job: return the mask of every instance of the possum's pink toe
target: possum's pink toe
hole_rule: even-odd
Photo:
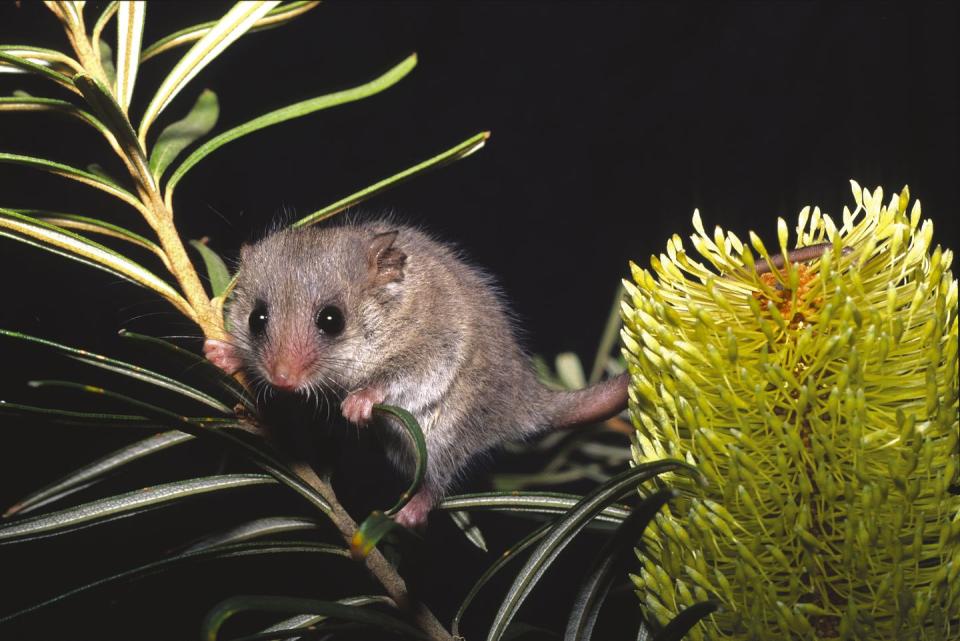
[[[236,373],[241,368],[242,362],[237,353],[233,345],[227,342],[214,339],[207,339],[204,343],[203,348],[204,354],[207,359],[220,368],[229,375]]]
[[[342,414],[350,422],[360,425],[366,424],[371,420],[373,412],[373,405],[383,400],[383,393],[376,388],[371,387],[358,390],[351,393],[345,398],[341,405]]]
[[[425,529],[428,517],[430,512],[434,506],[435,502],[432,496],[424,491],[419,492],[398,512],[394,518],[397,523],[409,529],[420,530]]]

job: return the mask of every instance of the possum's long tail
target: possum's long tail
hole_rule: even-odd
[[[557,392],[554,402],[556,409],[550,426],[557,428],[571,427],[583,424],[600,422],[617,414],[627,407],[629,373],[625,372],[616,377],[584,389],[571,392]]]

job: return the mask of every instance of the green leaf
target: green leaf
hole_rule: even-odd
[[[514,559],[519,557],[522,552],[541,540],[553,524],[548,524],[539,527],[502,553],[493,564],[491,564],[472,587],[458,609],[452,621],[451,630],[454,637],[459,636],[460,622],[467,609],[482,589],[488,582]]]
[[[622,281],[618,286],[608,317],[597,353],[596,353],[588,382],[592,385],[600,381],[606,364],[610,358],[610,353],[614,345],[619,341],[620,329],[622,324],[621,317],[621,302],[625,291]]]
[[[117,33],[118,39],[115,90],[116,100],[125,114],[128,110],[134,89],[140,58],[140,54],[146,8],[146,3],[141,0],[130,0],[120,3],[117,14]]]
[[[95,24],[90,36],[91,43],[103,43],[101,35],[108,22],[117,12],[121,3],[115,0],[108,3],[102,11]],[[100,61],[102,66],[104,63],[103,57],[110,58],[110,52],[104,57],[101,44],[100,49]],[[116,79],[110,79],[112,84]]]
[[[72,117],[92,126],[104,135],[111,135],[107,127],[88,112],[67,101],[47,98],[42,98],[25,95],[10,97],[0,97],[0,111],[12,111],[23,112],[28,111],[51,112]]]
[[[144,49],[141,54],[141,63],[162,53],[198,40],[217,24],[216,21],[212,21],[191,26],[164,37]],[[284,4],[272,9],[262,18],[255,22],[249,31],[251,33],[282,25],[305,13],[321,3],[318,1],[298,1]]]
[[[556,356],[555,362],[557,373],[561,381],[566,388],[572,390],[578,390],[586,387],[586,380],[581,362],[578,356],[571,352],[565,352]]]
[[[116,137],[126,159],[131,163],[143,185],[154,189],[156,184],[147,162],[143,146],[137,138],[123,107],[115,100],[108,87],[94,77],[81,73],[72,78],[75,85]],[[146,219],[150,222],[154,217],[152,211],[147,210]]]
[[[112,414],[93,412],[85,412],[39,407],[14,403],[6,401],[0,401],[0,413],[17,416],[41,416],[46,421],[56,424],[89,427],[109,427],[155,429],[167,426],[167,424],[150,419],[146,417],[122,414]],[[212,425],[222,422],[230,422],[225,419],[206,419],[190,418],[194,422],[200,422],[205,420]]]
[[[137,341],[147,345],[161,348],[167,353],[188,364],[190,368],[203,369],[206,375],[222,389],[227,392],[236,400],[243,404],[247,412],[254,417],[258,414],[255,404],[241,384],[207,359],[167,341],[158,338],[137,333],[122,328],[118,333],[120,337]]]
[[[350,543],[351,556],[357,561],[365,559],[384,536],[396,527],[395,521],[382,512],[374,511],[363,521],[354,534]]]
[[[565,630],[564,641],[589,641],[603,603],[617,574],[622,574],[633,556],[634,547],[651,521],[666,502],[678,495],[674,490],[662,489],[642,502],[637,508],[619,528],[601,550],[581,586],[575,601]]]
[[[226,620],[235,614],[246,611],[272,612],[294,614],[314,614],[336,619],[361,623],[374,628],[419,639],[430,640],[424,633],[395,617],[378,611],[368,610],[336,602],[290,597],[256,596],[235,596],[220,602],[206,615],[203,627],[205,641],[216,641],[219,630]]]
[[[33,510],[60,500],[103,479],[108,473],[142,458],[194,439],[195,437],[177,430],[155,434],[119,449],[70,473],[50,485],[30,494],[6,511],[3,516],[7,518],[17,514],[26,514]]]
[[[180,294],[164,281],[142,266],[113,250],[65,229],[21,215],[14,211],[0,208],[0,234],[78,261],[139,285],[158,293],[191,320],[195,320],[196,316],[189,304]],[[14,233],[4,233],[4,229]]]
[[[120,337],[137,341],[147,345],[161,348],[167,353],[188,364],[190,368],[203,370],[208,377],[236,400],[243,404],[247,412],[253,416],[257,416],[257,409],[254,402],[249,396],[245,388],[235,379],[205,358],[172,343],[158,338],[137,333],[122,328],[118,333]]]
[[[372,197],[420,173],[443,166],[466,157],[482,148],[490,136],[490,132],[481,132],[450,149],[337,201],[293,223],[291,227],[296,228],[311,225],[330,217]]]
[[[294,490],[324,514],[329,516],[331,511],[329,503],[316,491],[288,470],[286,466],[267,453],[235,435],[219,429],[210,429],[202,423],[136,399],[97,387],[66,381],[31,381],[30,385],[36,387],[61,387],[98,395],[122,402],[143,412],[146,416],[168,421],[170,425],[176,425],[178,429],[196,436],[218,440],[232,449],[243,454],[281,483]]]
[[[409,73],[416,64],[417,58],[414,54],[372,81],[353,88],[310,99],[287,106],[251,120],[220,134],[193,152],[179,165],[170,178],[165,188],[165,201],[170,208],[172,201],[172,195],[176,186],[186,173],[207,156],[229,142],[264,128],[307,115],[316,111],[359,100],[379,93],[396,83]]]
[[[184,552],[194,552],[248,541],[252,539],[295,531],[314,531],[319,529],[319,525],[316,521],[300,517],[265,517],[247,522],[223,532],[205,538],[187,548]]]
[[[278,5],[278,1],[252,0],[248,2],[237,3],[206,33],[195,44],[177,63],[162,83],[146,109],[139,126],[138,135],[141,145],[145,147],[147,133],[154,120],[191,79],[218,56],[231,44],[239,38],[271,9]]]
[[[159,387],[174,392],[218,411],[226,415],[233,415],[233,410],[218,400],[203,392],[174,379],[142,367],[98,354],[18,332],[0,329],[0,335],[18,340],[34,343],[57,351],[75,360]]]
[[[637,465],[615,477],[586,496],[556,522],[538,547],[531,555],[514,582],[496,615],[487,638],[490,641],[500,640],[519,608],[560,553],[587,524],[601,513],[607,505],[625,495],[635,491],[641,482],[665,472],[681,469],[686,469],[697,475],[696,469],[681,461],[667,459],[659,461]]]
[[[78,72],[83,71],[82,65],[77,61],[62,52],[55,50],[25,45],[0,45],[0,53],[17,57],[17,58],[62,74],[66,79]],[[13,65],[19,64],[6,61],[0,61],[0,73],[24,73],[29,71]]]
[[[488,552],[487,543],[482,533],[478,527],[472,523],[472,519],[467,511],[449,511],[448,513],[453,521],[471,543],[484,552]]]
[[[708,600],[691,605],[679,613],[654,637],[654,641],[681,641],[690,629],[702,619],[719,609],[720,605],[717,601]]]
[[[73,589],[41,602],[0,618],[0,623],[4,623],[86,592],[118,583],[131,581],[162,572],[185,563],[217,559],[282,554],[326,554],[347,557],[346,551],[341,548],[323,544],[293,541],[295,542],[255,542],[183,553],[139,566],[92,582]]]
[[[139,211],[148,219],[151,217],[151,212],[132,194],[123,189],[115,183],[105,178],[71,166],[40,158],[0,152],[0,163],[13,164],[38,169],[88,185],[105,192],[127,203]]]
[[[23,48],[0,48],[0,72],[15,73],[32,73],[45,77],[70,90],[76,92],[69,77],[58,71],[53,70],[50,62],[27,51],[23,51],[23,57],[16,55]]]
[[[319,615],[299,615],[279,622],[254,635],[246,636],[233,639],[231,641],[253,641],[271,639],[286,639],[292,637],[300,638],[297,632],[326,620],[327,616]],[[373,604],[381,604],[396,608],[395,602],[388,597],[380,595],[361,595],[337,600],[338,603],[353,606],[359,606]]]
[[[391,516],[400,511],[409,501],[420,487],[426,469],[427,453],[424,437],[421,429],[415,418],[407,411],[398,407],[380,404],[375,404],[372,409],[375,413],[388,415],[398,419],[406,431],[412,442],[415,459],[415,470],[413,479],[410,485],[394,506],[385,511],[386,515]]]
[[[219,116],[219,105],[216,93],[206,88],[200,95],[189,112],[184,118],[169,125],[162,131],[157,140],[150,155],[149,164],[151,171],[155,177],[159,181],[167,168],[185,148],[210,132],[216,124]]]
[[[570,494],[547,492],[489,492],[459,495],[448,497],[441,502],[437,509],[446,510],[491,510],[522,513],[528,512],[542,514],[563,514],[575,506],[583,497]],[[621,524],[630,514],[630,510],[624,506],[608,505],[598,514],[595,520],[599,523],[617,525]]]
[[[167,264],[167,259],[162,249],[154,242],[138,234],[120,226],[101,220],[78,215],[31,209],[18,209],[11,209],[22,215],[62,228],[90,232],[122,240],[138,246],[151,252]]]
[[[117,74],[113,59],[113,51],[107,42],[102,39],[98,41],[98,48],[101,65],[104,71],[104,75],[111,86],[116,86]]]
[[[123,494],[93,501],[52,513],[16,520],[0,527],[0,544],[32,539],[85,525],[93,524],[121,515],[138,512],[148,508],[165,505],[177,500],[209,493],[252,486],[277,483],[272,477],[261,474],[230,474],[183,480],[144,488]]]
[[[218,254],[208,247],[204,240],[191,240],[190,245],[194,247],[200,254],[206,268],[210,283],[212,293],[214,297],[222,295],[231,280],[231,276],[225,264]]]

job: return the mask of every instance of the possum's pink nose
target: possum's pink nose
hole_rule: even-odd
[[[274,363],[269,373],[269,381],[272,386],[280,390],[287,391],[292,391],[302,386],[307,379],[307,374],[309,370],[307,364],[294,359],[281,359]]]

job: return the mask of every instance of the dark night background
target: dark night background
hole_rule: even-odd
[[[245,36],[195,79],[165,112],[153,133],[183,114],[203,87],[217,91],[221,104],[219,131],[286,104],[365,82],[416,51],[420,62],[412,74],[385,93],[253,134],[214,153],[179,185],[175,204],[179,225],[189,239],[208,235],[212,247],[230,257],[290,209],[301,216],[439,152],[482,130],[493,132],[486,147],[469,158],[407,182],[361,205],[361,212],[392,212],[458,243],[474,261],[494,272],[521,320],[528,349],[547,356],[571,349],[590,362],[619,278],[626,275],[628,259],[643,263],[674,233],[689,237],[693,209],[699,208],[708,229],[719,223],[744,238],[750,228],[772,242],[777,215],[793,227],[797,212],[808,203],[838,216],[852,202],[848,178],[889,195],[907,183],[935,225],[935,242],[955,248],[957,193],[957,17],[955,4],[813,3],[536,3],[330,2],[283,28]],[[4,275],[0,326],[116,355],[125,353],[115,334],[121,327],[158,335],[196,335],[196,331],[148,293],[112,277],[0,237],[0,269]],[[150,557],[136,545],[158,535],[181,541],[211,528],[188,528],[183,521],[205,518],[210,503],[154,513],[70,535],[70,544],[0,548],[0,603],[17,604]],[[145,614],[152,622],[137,638],[181,638],[216,597],[187,598],[189,593],[285,592],[265,578],[276,565],[249,563],[236,570],[210,565],[201,578],[186,587],[169,578],[125,589],[120,601],[89,599],[83,612],[67,607],[37,617],[22,638],[43,638],[61,612],[69,613],[71,626],[110,639],[117,621]],[[0,447],[0,506],[126,441],[116,434],[22,429],[1,416],[6,445]],[[46,115],[2,113],[0,117],[0,151],[42,156],[80,167],[96,161],[120,175],[109,149],[90,129]],[[0,206],[43,208],[100,217],[141,230],[135,213],[79,184],[5,165],[0,168]],[[22,384],[34,378],[90,377],[88,372],[3,340],[0,344],[2,399],[42,401]],[[0,42],[66,48],[59,25],[40,2],[0,3]],[[219,16],[227,4],[163,2],[149,6],[144,44],[182,27]],[[464,543],[451,552],[463,561],[450,593],[428,595],[447,622],[467,587],[493,557],[481,557]],[[143,64],[132,111],[138,115],[179,54],[171,52]],[[23,76],[1,75],[0,96],[22,88],[35,95],[67,97],[47,83]],[[532,600],[530,617],[548,625],[564,595]],[[425,586],[439,585],[449,562],[426,560]],[[144,479],[187,477],[185,470],[165,471],[160,461]],[[491,537],[501,547],[518,536],[506,526]],[[152,620],[151,600],[175,612]]]

